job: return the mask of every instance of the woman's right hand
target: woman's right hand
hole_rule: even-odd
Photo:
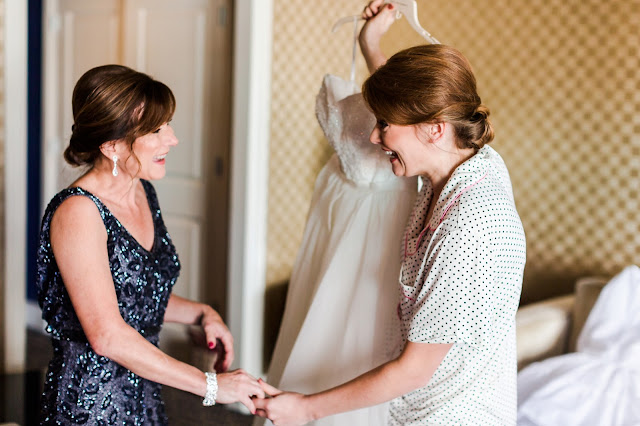
[[[314,420],[307,403],[308,399],[306,395],[293,392],[284,392],[260,380],[263,389],[270,398],[255,401],[258,409],[258,415],[269,418],[275,426],[296,426],[306,424]]]
[[[373,0],[368,3],[363,10],[362,17],[366,21],[359,35],[359,43],[369,69],[372,73],[380,66],[384,64],[386,60],[380,49],[380,41],[383,35],[385,34],[396,19],[395,14],[395,6],[391,3],[384,3],[385,0]]]
[[[229,372],[223,373],[217,375],[218,389],[216,403],[226,404],[240,402],[246,406],[252,414],[256,414],[256,408],[251,397],[265,398],[265,394],[259,382],[252,376],[241,369],[237,369]]]
[[[361,17],[366,21],[360,33],[359,39],[361,44],[366,43],[369,45],[378,44],[383,34],[385,34],[396,19],[394,4],[390,3],[384,3],[385,0],[374,0],[369,2],[365,7]]]

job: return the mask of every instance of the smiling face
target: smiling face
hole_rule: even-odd
[[[417,127],[412,125],[405,126],[390,124],[383,120],[378,120],[370,136],[370,141],[374,144],[379,145],[384,152],[389,156],[393,171],[396,176],[416,176],[423,173],[422,167],[423,163],[421,160],[425,148],[424,143],[419,140]]]
[[[171,148],[179,143],[175,135],[173,130],[169,123],[165,123],[155,131],[137,138],[133,144],[133,155],[126,153],[120,157],[126,159],[123,169],[125,169],[129,175],[147,180],[155,180],[163,178],[166,174],[165,163],[165,159]],[[129,150],[124,146],[121,148]]]

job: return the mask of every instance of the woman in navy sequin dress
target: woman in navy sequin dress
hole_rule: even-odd
[[[38,256],[39,303],[53,343],[54,355],[49,365],[41,407],[41,424],[135,425],[144,424],[167,424],[167,419],[161,397],[161,383],[203,396],[208,385],[203,371],[170,357],[158,349],[158,334],[164,321],[201,325],[210,349],[219,349],[217,403],[242,402],[254,413],[253,396],[265,396],[256,380],[241,370],[225,372],[233,360],[233,338],[217,312],[207,305],[190,301],[170,294],[181,269],[178,256],[163,221],[155,191],[150,181],[165,176],[165,157],[178,142],[169,123],[175,108],[175,98],[168,87],[146,75],[122,66],[108,65],[91,69],[80,78],[73,93],[73,132],[64,158],[73,166],[87,166],[87,173],[52,199],[43,218]]]

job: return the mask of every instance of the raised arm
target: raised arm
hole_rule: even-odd
[[[108,260],[106,231],[94,203],[86,197],[71,197],[62,203],[53,216],[51,226],[51,239],[52,249],[63,280],[76,314],[92,349],[99,355],[106,357],[144,378],[202,396],[206,390],[206,380],[204,372],[167,355],[140,335],[137,331],[126,323],[120,314]],[[255,411],[250,395],[265,395],[256,380],[240,370],[218,375],[218,402],[225,403],[240,401],[253,412]],[[196,309],[184,309],[186,305],[174,299],[171,316],[176,319],[184,318],[185,312],[195,313]]]
[[[392,3],[383,4],[385,0],[372,0],[365,8],[362,15],[366,22],[360,32],[359,37],[359,44],[369,70],[371,74],[378,68],[385,63],[387,59],[382,52],[380,48],[380,42],[381,38],[387,31],[395,20],[395,9]]]
[[[379,404],[405,394],[426,385],[450,349],[453,344],[432,344],[408,342],[398,358],[380,366],[344,384],[323,392],[310,395],[282,392],[263,382],[263,389],[275,398],[255,401],[258,413],[271,419],[275,425],[300,425],[323,417]]]

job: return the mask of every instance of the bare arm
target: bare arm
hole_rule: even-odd
[[[97,354],[107,357],[144,378],[203,396],[206,390],[206,380],[203,372],[192,366],[181,362],[167,355],[144,338],[123,320],[118,308],[118,303],[109,266],[107,247],[107,234],[95,205],[92,201],[84,197],[71,197],[62,203],[52,218],[51,229],[51,241],[53,252],[63,280],[76,314],[91,346]],[[251,410],[255,411],[249,395],[264,395],[258,383],[246,373],[238,370],[235,372],[220,374],[218,400],[222,403],[241,401]],[[174,313],[182,310],[176,309]]]
[[[380,366],[344,384],[320,393],[309,395],[282,392],[264,383],[263,388],[267,393],[277,395],[273,398],[257,401],[256,406],[261,414],[265,414],[277,425],[297,425],[331,415],[374,405],[390,400],[426,385],[450,349],[453,344],[432,344],[408,342],[403,352],[398,358]]]
[[[372,0],[365,8],[362,15],[366,22],[359,34],[359,44],[369,70],[372,73],[386,62],[387,59],[380,49],[380,42],[381,38],[387,31],[395,20],[395,12],[393,4],[383,4],[384,0]]]

